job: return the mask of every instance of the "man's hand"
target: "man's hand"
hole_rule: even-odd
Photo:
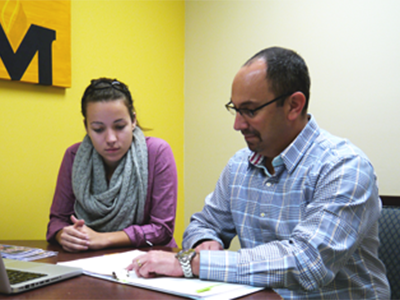
[[[162,275],[173,277],[182,277],[183,273],[181,265],[177,258],[175,253],[153,250],[134,259],[132,263],[126,269],[130,271],[134,270],[138,277],[153,278]],[[195,247],[196,255],[191,262],[192,271],[195,276],[199,276],[200,260],[200,250],[223,250],[222,245],[215,241],[206,241]]]
[[[183,277],[183,272],[180,264],[174,253],[162,251],[152,250],[143,255],[136,258],[133,261],[127,268],[128,271],[134,270],[138,277],[152,278],[157,276],[162,275],[173,277]]]
[[[221,244],[215,241],[206,241],[198,245],[195,249],[195,250],[198,254],[201,250],[223,250],[223,248]]]

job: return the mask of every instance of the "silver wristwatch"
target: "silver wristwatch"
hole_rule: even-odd
[[[194,257],[195,257],[196,253],[194,249],[190,249],[188,250],[183,250],[179,251],[176,255],[176,257],[180,263],[183,271],[183,273],[186,278],[190,278],[194,277],[191,266],[191,262]]]

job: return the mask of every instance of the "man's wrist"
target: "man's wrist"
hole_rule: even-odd
[[[194,276],[195,277],[199,277],[200,263],[200,253],[198,252],[196,256],[192,259],[191,264],[192,272]]]

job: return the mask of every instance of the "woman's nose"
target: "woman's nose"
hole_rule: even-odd
[[[107,130],[106,138],[106,142],[110,143],[114,143],[117,140],[115,132],[113,130],[109,130],[108,132]]]

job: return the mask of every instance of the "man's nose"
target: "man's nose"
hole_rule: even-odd
[[[238,112],[236,112],[234,124],[234,129],[238,131],[240,131],[248,128],[248,124],[245,118]]]

